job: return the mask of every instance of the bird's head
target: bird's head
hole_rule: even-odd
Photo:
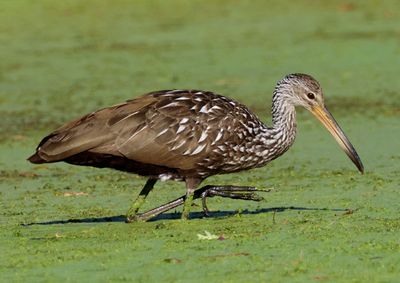
[[[302,106],[308,110],[325,126],[348,156],[362,174],[364,171],[364,167],[356,151],[351,143],[332,115],[325,106],[322,89],[318,81],[309,75],[305,74],[289,74],[280,81],[277,84],[275,92],[280,94],[281,97],[286,100],[286,102],[294,106]]]

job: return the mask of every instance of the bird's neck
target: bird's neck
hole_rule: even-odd
[[[276,92],[273,97],[272,108],[272,126],[273,130],[277,133],[281,132],[283,134],[287,134],[287,136],[296,136],[296,111],[294,106],[286,100],[283,96]]]
[[[275,158],[286,152],[293,143],[295,139],[296,135],[296,111],[294,105],[293,105],[277,90],[276,90],[273,97],[272,106],[272,126],[268,130],[268,134],[269,136],[266,142],[270,149],[269,155],[273,154],[274,158]],[[275,144],[271,147],[271,141]]]

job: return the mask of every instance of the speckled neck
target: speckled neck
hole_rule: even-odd
[[[272,103],[272,124],[271,133],[274,140],[276,140],[277,145],[276,154],[280,155],[284,153],[293,143],[295,139],[297,130],[296,117],[296,111],[294,106],[288,100],[286,95],[278,87],[274,92]]]

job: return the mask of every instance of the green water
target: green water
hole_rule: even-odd
[[[400,156],[399,152],[400,124],[400,32],[399,28],[400,6],[397,1],[293,1],[286,3],[278,1],[29,1],[16,0],[0,2],[0,246],[0,282],[75,282],[79,281],[192,282],[398,282],[400,277]],[[111,105],[153,90],[173,88],[193,88],[211,90],[230,96],[246,104],[268,123],[271,94],[277,80],[291,72],[310,73],[320,81],[324,89],[327,105],[352,141],[364,163],[366,173],[361,175],[318,122],[308,113],[301,111],[298,116],[299,134],[295,144],[285,155],[263,168],[246,172],[209,178],[206,184],[230,184],[274,188],[260,203],[217,198],[209,199],[209,208],[216,212],[209,218],[202,218],[200,205],[192,208],[192,220],[185,222],[178,220],[180,210],[173,211],[152,222],[125,224],[121,218],[144,184],[144,179],[120,172],[56,164],[35,166],[25,161],[42,137],[64,122],[101,107]],[[184,184],[175,182],[158,183],[142,209],[151,208],[184,194]],[[224,240],[200,240],[198,234],[204,235],[206,230]],[[41,222],[46,225],[20,225]],[[62,221],[75,218],[79,223]],[[78,191],[84,195],[67,196]]]

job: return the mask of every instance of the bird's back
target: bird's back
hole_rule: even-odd
[[[205,177],[211,175],[216,172],[225,173],[257,166],[260,161],[254,153],[254,149],[257,133],[264,127],[257,117],[241,104],[228,98],[209,92],[193,90],[166,90],[147,94],[143,96],[112,107],[101,109],[64,125],[43,139],[40,143],[35,154],[28,159],[32,162],[37,163],[65,161],[82,165],[89,165],[96,166],[94,159],[101,157],[113,157],[138,163],[138,167],[145,164],[162,168],[170,168],[178,175],[199,175]],[[152,175],[145,172],[138,172],[144,175]],[[100,167],[114,167],[105,165]]]

